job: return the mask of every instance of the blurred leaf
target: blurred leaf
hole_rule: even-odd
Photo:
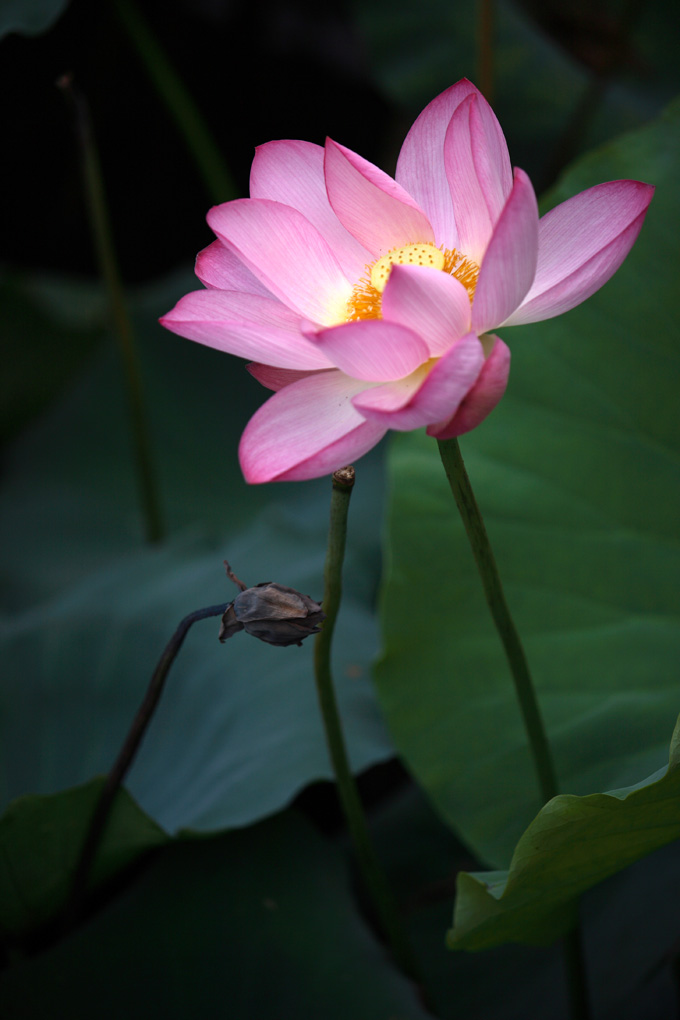
[[[11,32],[16,32],[29,35],[37,35],[48,29],[58,18],[66,8],[69,0],[0,0],[0,38]]]
[[[52,281],[32,279],[17,274],[7,275],[0,281],[0,293],[6,323],[2,336],[4,369],[0,381],[0,444],[19,431],[59,393],[101,337],[105,313],[99,289],[93,286],[72,281]],[[58,306],[63,294],[70,298],[70,307],[64,310]]]
[[[509,603],[524,642],[554,752],[561,790],[578,794],[623,787],[663,765],[668,729],[678,710],[677,670],[680,657],[680,556],[677,507],[680,503],[680,426],[677,404],[680,358],[675,332],[680,226],[678,105],[656,124],[613,143],[574,166],[551,199],[558,200],[600,180],[635,176],[657,183],[657,192],[640,238],[625,264],[603,290],[566,316],[502,332],[513,348],[513,366],[508,393],[496,412],[460,443],[499,565]],[[443,816],[484,861],[506,867],[515,844],[541,805],[508,669],[482,595],[480,583],[434,443],[423,434],[399,435],[391,448],[392,494],[386,587],[382,607],[386,653],[376,672],[380,697],[398,749]]]
[[[142,546],[120,372],[112,350],[105,354],[60,403],[8,448],[0,508],[0,526],[12,539],[3,552],[5,614],[0,630],[5,681],[0,691],[2,737],[0,799],[3,804],[27,792],[52,793],[109,769],[144,693],[155,664],[180,619],[197,608],[230,601],[238,592],[224,575],[223,558],[250,584],[274,579],[320,599],[330,499],[329,479],[299,485],[248,487],[235,459],[239,434],[264,393],[237,361],[164,332],[155,321],[188,281],[178,279],[140,294],[134,301],[165,510],[173,533],[165,546],[155,549]],[[267,646],[243,633],[220,646],[217,619],[195,624],[173,668],[162,703],[129,778],[129,788],[145,810],[169,831],[190,827],[204,830],[247,824],[284,806],[305,784],[331,775],[317,704],[312,669],[312,644],[284,649]],[[334,663],[353,766],[357,771],[392,754],[368,673],[378,643],[374,604],[379,575],[383,468],[378,450],[359,464],[350,517],[344,605],[341,611]]]
[[[635,20],[629,43],[624,43],[630,17],[609,7],[597,25],[597,13],[589,23],[588,14],[583,17],[587,52],[598,53],[603,43],[603,31],[612,33],[610,41],[620,65],[610,83],[598,88],[590,71],[566,49],[578,27],[579,9],[555,6],[555,37],[534,21],[521,5],[510,0],[499,0],[494,6],[494,107],[508,139],[512,161],[540,180],[566,152],[567,159],[625,130],[642,125],[680,90],[677,58],[677,35],[667,29],[674,20],[674,11],[668,0],[652,0]],[[477,14],[473,8],[438,0],[426,5],[397,0],[391,4],[388,18],[380,0],[362,0],[354,5],[355,13],[370,50],[373,72],[387,94],[415,115],[437,94],[464,76],[478,83]],[[549,17],[551,12],[540,4],[541,11]],[[621,21],[623,36],[615,30]]]
[[[14,802],[0,819],[0,930],[5,937],[17,937],[44,923],[64,904],[87,829],[103,783],[100,778],[84,786],[52,796],[26,796]],[[92,884],[104,881],[133,861],[140,853],[168,842],[166,834],[142,812],[125,790],[119,792],[111,812],[103,841],[93,867],[91,878]]]
[[[301,817],[288,813],[249,829],[214,839],[175,844],[164,850],[131,888],[81,930],[39,957],[16,963],[0,980],[0,1013],[11,1018],[49,1016],[51,1020],[91,1020],[94,1008],[98,1020],[160,1016],[173,1020],[191,1016],[243,1018],[266,1017],[275,1020],[314,1017],[342,1020],[355,1016],[383,1020],[426,1020],[430,1015],[419,1003],[414,990],[399,974],[356,912],[342,856]]]
[[[628,789],[580,797],[559,795],[545,805],[523,835],[514,852],[509,871],[458,875],[454,927],[447,936],[450,949],[482,950],[511,941],[537,945],[550,943],[571,929],[577,921],[580,894],[592,886],[680,836],[680,717],[672,740],[669,768]]]

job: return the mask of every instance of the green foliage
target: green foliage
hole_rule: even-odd
[[[451,949],[483,950],[509,941],[545,945],[570,930],[577,921],[579,896],[593,885],[680,836],[680,717],[674,733],[668,769],[628,789],[580,797],[560,795],[546,804],[518,842],[508,872],[459,874],[453,927],[447,938]]]
[[[0,820],[0,930],[4,940],[13,941],[48,921],[64,905],[87,828],[102,786],[102,780],[96,779],[83,786],[52,796],[26,796],[13,803]],[[104,881],[132,862],[140,853],[168,842],[166,834],[142,812],[127,792],[121,789],[112,808],[103,842],[93,867],[92,885]]]
[[[200,1017],[265,1018],[321,1017],[338,1020],[362,1016],[385,1020],[426,1020],[430,1015],[419,1003],[413,987],[399,975],[355,909],[342,854],[301,817],[289,812],[252,828],[211,839],[175,843],[161,852],[134,884],[80,931],[33,960],[16,961],[0,982],[0,1012],[9,1018],[49,1016],[51,1020],[92,1020],[93,1008],[99,1020]]]
[[[192,282],[185,276],[139,294],[133,304],[142,353],[152,432],[170,538],[159,549],[142,546],[121,374],[115,353],[108,349],[65,393],[61,400],[8,448],[0,511],[0,525],[12,538],[4,553],[4,617],[0,625],[0,644],[5,680],[2,686],[2,803],[27,793],[52,793],[109,770],[162,651],[180,619],[198,607],[227,602],[237,594],[221,566],[225,556],[249,585],[274,579],[320,599],[330,496],[328,480],[303,486],[247,487],[235,460],[238,436],[263,393],[237,361],[165,333],[155,321]],[[168,831],[191,827],[204,831],[249,823],[282,807],[306,784],[331,774],[319,716],[311,665],[312,645],[275,649],[241,633],[222,646],[217,639],[218,619],[195,624],[171,673],[161,705],[130,775],[129,788],[145,810]],[[379,453],[360,463],[352,511],[345,600],[336,643],[335,668],[342,711],[348,717],[352,766],[359,770],[390,755],[391,747],[375,704],[368,668],[377,646],[374,600],[378,579],[382,467]],[[62,304],[81,322],[80,289],[61,284]]]
[[[678,106],[658,122],[587,157],[566,174],[549,200],[557,201],[599,181],[629,176],[655,182],[658,189],[640,238],[624,266],[603,290],[568,316],[502,332],[514,351],[508,394],[497,410],[460,444],[496,554],[511,609],[523,637],[555,755],[561,790],[579,795],[626,786],[663,765],[668,730],[678,711],[677,664],[680,659],[680,564],[677,507],[680,502],[680,428],[677,415],[678,354],[674,318],[680,226]],[[441,814],[480,858],[495,866],[506,867],[518,839],[540,807],[523,729],[503,654],[487,613],[478,578],[433,441],[421,434],[400,435],[392,447],[387,576],[382,608],[386,651],[376,673],[381,700],[396,744]]]
[[[68,0],[1,0],[0,7],[0,39],[11,31],[29,35],[37,35],[47,30],[60,16],[68,4]]]

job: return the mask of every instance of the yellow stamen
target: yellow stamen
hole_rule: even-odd
[[[411,244],[398,248],[392,249],[385,255],[366,267],[366,274],[355,286],[347,308],[347,321],[381,318],[382,295],[393,265],[420,265],[445,272],[456,277],[467,290],[472,302],[479,272],[479,267],[454,249],[438,248],[430,244]]]

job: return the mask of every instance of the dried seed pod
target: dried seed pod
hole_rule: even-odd
[[[261,640],[274,645],[287,646],[293,644],[301,645],[303,639],[319,631],[319,626],[325,617],[320,604],[294,589],[272,582],[263,582],[253,587],[242,590],[228,607],[222,618],[219,639],[223,642],[242,629]]]

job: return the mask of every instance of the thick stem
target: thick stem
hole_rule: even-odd
[[[198,610],[183,618],[164,650],[155,669],[146,692],[117,757],[107,777],[91,819],[74,874],[67,906],[64,913],[66,930],[70,929],[79,919],[88,879],[118,791],[134,760],[161,697],[169,671],[191,626],[196,622],[205,618],[223,615],[228,607],[228,603]]]
[[[348,509],[354,481],[354,468],[348,467],[335,472],[333,476],[328,546],[325,568],[325,582],[323,603],[326,619],[316,640],[314,657],[317,692],[337,788],[361,874],[378,916],[380,924],[397,963],[404,973],[420,984],[420,979],[411,947],[403,928],[395,900],[376,855],[354,779],[350,768],[332,680],[331,665],[331,652],[333,633],[341,601],[342,587],[342,567],[345,549]]]
[[[534,763],[538,784],[544,801],[550,800],[559,793],[551,752],[523,647],[508,608],[495,560],[481,514],[468,477],[456,438],[439,441],[439,450],[446,474],[463,522],[481,578],[485,596],[509,664]],[[590,1014],[587,989],[587,981],[582,949],[580,928],[578,924],[564,939],[565,960],[571,1020],[588,1020]]]
[[[237,197],[238,192],[225,165],[218,147],[200,111],[138,7],[130,0],[115,0],[115,9],[160,97],[165,104],[194,160],[208,192],[216,203]]]
[[[462,518],[481,578],[485,596],[508,660],[534,763],[542,798],[546,801],[557,795],[558,789],[552,757],[524,651],[508,608],[497,567],[484,524],[463,461],[457,439],[439,441],[440,453],[450,486]]]
[[[127,310],[121,278],[117,263],[99,158],[86,102],[82,95],[75,89],[69,75],[64,75],[57,83],[74,106],[82,158],[84,182],[92,234],[101,273],[107,290],[113,323],[122,362],[127,392],[138,482],[147,539],[151,542],[161,541],[164,531],[144,405],[142,382],[131,321]]]

